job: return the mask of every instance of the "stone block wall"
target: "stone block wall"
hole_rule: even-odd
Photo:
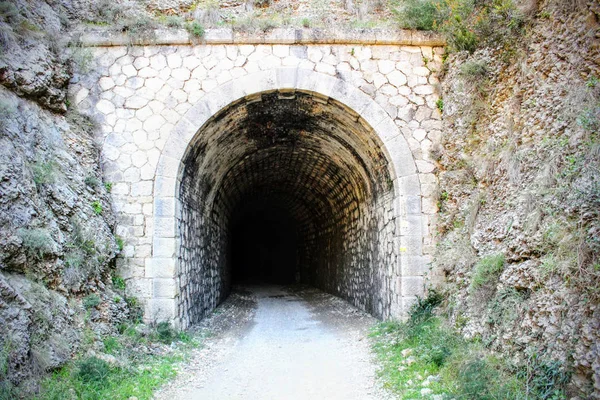
[[[378,285],[385,288],[381,307],[359,296],[345,296],[378,315],[400,315],[414,295],[422,293],[424,276],[433,244],[429,228],[436,211],[434,164],[429,152],[440,140],[440,116],[436,106],[436,72],[441,64],[442,48],[416,45],[306,44],[234,44],[162,45],[94,47],[96,67],[70,86],[73,105],[97,119],[102,128],[103,165],[106,180],[113,183],[112,198],[120,221],[117,233],[125,239],[125,248],[119,260],[119,270],[128,281],[129,290],[145,302],[147,319],[173,319],[182,307],[181,289],[197,278],[184,273],[186,260],[201,259],[202,249],[196,248],[182,251],[180,241],[188,240],[208,216],[192,206],[180,209],[185,187],[183,160],[192,140],[209,118],[240,98],[252,99],[255,94],[270,89],[301,89],[326,103],[336,99],[349,109],[343,118],[357,122],[359,113],[378,145],[353,144],[364,149],[361,158],[369,160],[378,149],[391,171],[389,178],[393,194],[384,202],[385,193],[370,188],[369,211],[361,212],[360,201],[344,209],[349,216],[359,209],[359,219],[335,225],[339,236],[335,253],[343,256],[339,263],[354,265],[370,263],[376,271],[392,270],[393,279]],[[380,281],[379,273],[367,273],[325,288],[341,295],[342,288]],[[393,250],[381,252],[395,255],[395,259],[380,255],[381,248],[375,245],[382,236],[393,238],[383,240]],[[195,226],[175,223],[176,214],[194,222]],[[365,236],[357,248],[346,235]],[[227,277],[214,278],[215,286],[226,285]],[[307,235],[305,244],[320,237]],[[361,177],[362,182],[377,182],[369,177]],[[335,155],[336,147],[332,146],[329,153]],[[395,308],[386,314],[385,307]],[[225,176],[222,170],[214,176]],[[211,168],[201,163],[200,168]]]

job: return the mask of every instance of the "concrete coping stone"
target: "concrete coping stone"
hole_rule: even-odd
[[[202,38],[195,38],[183,29],[155,29],[152,34],[146,34],[136,38],[121,32],[115,32],[105,28],[97,28],[81,33],[80,38],[83,45],[92,47],[165,45],[222,44],[349,44],[372,45],[439,46],[444,46],[445,42],[441,36],[434,32],[397,29],[324,29],[302,28],[277,28],[264,32],[240,32],[230,28],[207,29]]]

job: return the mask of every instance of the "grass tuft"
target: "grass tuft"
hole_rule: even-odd
[[[46,229],[42,228],[37,228],[25,229],[19,229],[18,234],[22,241],[22,245],[28,257],[33,259],[40,260],[54,252],[55,243],[51,236],[50,232]]]
[[[474,272],[472,277],[470,286],[471,290],[475,290],[489,286],[496,283],[500,275],[504,269],[505,262],[505,258],[503,254],[497,254],[484,257],[475,265]]]
[[[96,357],[90,357],[79,362],[77,375],[77,378],[87,385],[98,385],[103,386],[107,382],[107,378],[110,373],[110,365],[105,361]]]
[[[34,181],[38,186],[47,184],[51,184],[55,182],[57,178],[58,172],[58,164],[53,161],[45,161],[37,160],[31,167],[32,172]]]
[[[101,302],[101,298],[96,294],[90,294],[83,299],[83,306],[87,309],[89,309],[97,307]]]

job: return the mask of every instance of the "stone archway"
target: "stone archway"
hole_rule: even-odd
[[[350,236],[342,234],[338,240],[327,239],[328,245],[338,246],[337,255],[327,257],[329,275],[338,277],[321,280],[304,276],[300,278],[345,298],[361,308],[381,317],[401,316],[404,310],[423,290],[423,275],[425,267],[422,256],[423,235],[421,229],[420,186],[414,160],[406,141],[388,114],[369,97],[343,80],[308,70],[293,68],[283,68],[254,73],[222,85],[209,93],[188,111],[169,136],[157,166],[154,189],[154,229],[152,239],[152,257],[146,265],[146,275],[152,279],[152,298],[147,302],[146,318],[150,320],[171,320],[184,326],[196,321],[213,308],[226,293],[229,282],[226,271],[209,284],[192,280],[205,267],[191,267],[190,257],[203,262],[213,257],[212,266],[229,263],[226,256],[193,253],[203,246],[192,250],[182,230],[190,202],[182,188],[190,186],[190,168],[199,167],[206,161],[206,155],[198,156],[198,150],[217,140],[223,118],[235,122],[237,110],[247,110],[254,103],[264,101],[263,97],[290,103],[301,99],[311,107],[329,108],[328,114],[339,113],[339,119],[327,119],[318,129],[324,131],[324,126],[344,122],[344,129],[354,126],[356,131],[337,141],[340,147],[331,142],[321,144],[329,147],[329,152],[306,156],[296,167],[316,163],[324,157],[322,168],[343,170],[336,190],[328,179],[305,192],[341,192],[326,198],[334,210],[342,207],[343,214],[357,212],[359,216],[352,220],[346,220],[333,212],[328,217],[342,221],[336,228],[340,232],[356,232],[366,228],[360,224],[371,224],[366,229],[373,237],[354,243],[358,246],[349,260],[342,248]],[[230,177],[249,171],[259,172],[258,167],[235,170],[235,166],[247,155],[242,150],[229,162],[216,167],[209,190],[195,199],[203,202],[195,217],[188,217],[186,229],[191,229],[190,221],[209,217],[214,204],[223,203],[224,187],[241,183]],[[302,221],[301,201],[294,203],[298,219]],[[319,203],[316,199],[308,208],[314,211]],[[361,164],[362,171],[353,171],[351,166]],[[260,157],[247,162],[260,164]],[[326,164],[335,155],[339,160]],[[347,162],[353,157],[358,164]],[[311,146],[304,146],[308,154]],[[210,140],[199,140],[208,135]],[[343,208],[352,203],[354,208]],[[221,274],[211,270],[210,275]],[[269,180],[260,183],[268,186]],[[190,162],[195,156],[196,164]]]

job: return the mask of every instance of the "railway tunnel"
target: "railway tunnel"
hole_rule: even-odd
[[[287,90],[263,92],[237,100],[214,115],[200,128],[188,146],[179,173],[177,222],[178,296],[176,300],[179,317],[186,325],[197,323],[225,299],[234,283],[243,282],[287,284],[298,283],[310,285],[345,299],[354,305],[376,316],[385,316],[389,311],[393,291],[389,271],[395,260],[393,240],[395,233],[393,205],[394,195],[392,169],[376,134],[361,116],[336,100],[309,91]]]

